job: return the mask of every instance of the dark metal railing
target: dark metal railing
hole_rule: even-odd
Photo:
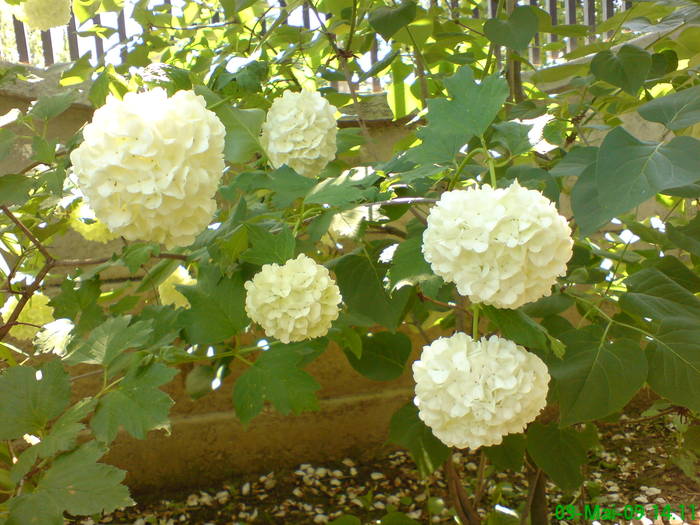
[[[520,4],[528,3],[533,6],[540,7],[549,13],[553,25],[566,24],[581,24],[594,28],[596,24],[608,19],[620,10],[629,9],[632,5],[631,0],[521,0]],[[41,32],[41,53],[31,53],[26,26],[13,17],[13,24],[18,62],[49,66],[57,60],[50,30]],[[51,31],[63,32],[64,47],[67,40],[68,55],[72,61],[80,58],[80,49],[76,21],[73,16],[66,28],[56,28]],[[542,50],[543,45],[556,43],[559,38],[556,34],[538,35],[533,42],[529,57],[532,63],[539,65],[546,61],[546,54]],[[117,34],[120,42],[126,42],[127,36],[126,15],[123,9],[118,15],[116,21]],[[88,38],[94,40],[93,58],[100,62],[105,60],[104,41],[98,36]],[[569,53],[583,43],[592,43],[592,38],[585,39],[568,36],[565,48]],[[486,0],[486,16],[493,17],[497,8],[498,0]],[[309,9],[302,7],[302,19],[304,27],[310,27]],[[376,63],[379,58],[376,42],[370,53],[371,63]],[[457,12],[460,0],[449,0],[449,6],[453,13]],[[371,84],[372,91],[379,91],[381,87],[377,79],[372,79]],[[549,50],[549,57],[556,58],[561,55],[561,51]],[[101,15],[97,14],[92,20],[94,24],[101,25]],[[480,10],[476,7],[471,14],[477,19],[480,15]],[[214,22],[220,20],[217,13]],[[169,5],[171,0],[163,0]]]

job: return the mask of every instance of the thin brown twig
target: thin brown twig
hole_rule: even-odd
[[[464,525],[479,525],[481,521],[474,507],[471,503],[467,494],[456,471],[452,457],[450,453],[444,465],[444,469],[448,487],[448,491],[454,507],[459,518]]]
[[[46,259],[47,263],[49,262],[53,263],[55,259],[28,228],[10,211],[8,207],[3,205],[0,208],[5,214],[25,235]]]
[[[478,468],[477,473],[476,487],[474,497],[474,506],[478,507],[484,492],[485,482],[485,470],[487,462],[486,454],[482,450],[480,454],[480,460]]]
[[[520,525],[525,525],[527,521],[535,494],[535,489],[539,481],[542,471],[538,467],[533,477],[530,478],[528,489],[528,493],[527,502],[524,510],[521,517],[520,521]]]
[[[6,324],[0,326],[0,341],[3,340],[17,320],[23,309],[36,291],[40,288],[41,282],[51,269],[54,263],[52,259],[47,261],[35,278],[31,285],[24,291],[19,299],[17,304],[6,321]]]

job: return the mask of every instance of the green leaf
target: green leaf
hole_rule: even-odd
[[[158,244],[150,243],[134,243],[125,248],[120,257],[129,270],[131,274],[136,273],[142,265],[149,261],[152,256],[160,254],[160,248]]]
[[[66,87],[81,84],[90,78],[94,70],[90,63],[91,53],[87,52],[77,60],[73,64],[70,68],[63,73],[59,82],[60,85]],[[104,73],[99,76],[103,77]]]
[[[255,363],[238,378],[233,388],[233,402],[236,413],[241,422],[246,425],[261,412],[265,401],[269,401],[281,413],[286,415],[292,412],[296,414],[306,411],[319,409],[315,392],[320,389],[319,383],[300,367],[304,365],[305,358],[304,349],[309,347],[308,343],[299,344],[276,346],[261,353]]]
[[[86,427],[80,422],[87,417],[95,406],[95,400],[91,398],[85,398],[71,407],[52,424],[50,432],[42,438],[38,444],[28,447],[20,456],[11,471],[11,478],[13,483],[18,483],[30,470],[37,460],[53,456],[60,452],[70,450],[75,447],[79,433]]]
[[[666,225],[669,240],[679,247],[692,254],[700,257],[700,215],[696,215],[689,223],[684,226],[678,227],[674,226],[670,223]]]
[[[41,97],[34,103],[27,114],[37,119],[49,120],[59,115],[68,109],[75,100],[76,96],[74,91],[63,91],[57,94]]]
[[[51,299],[50,304],[54,309],[54,318],[72,318],[76,324],[75,333],[80,336],[93,329],[104,321],[105,316],[97,301],[101,293],[99,279],[95,278],[78,282],[67,279],[61,284],[61,293]]]
[[[538,17],[529,6],[519,6],[514,9],[507,20],[503,20],[492,18],[486,21],[483,28],[486,37],[494,44],[498,46],[504,46],[517,51],[524,51],[538,30]]]
[[[638,140],[620,126],[607,134],[600,148],[596,164],[588,167],[579,177],[572,191],[572,207],[583,236],[591,233],[614,217],[635,207],[663,190],[683,186],[700,180],[700,140],[685,136],[675,137],[667,144],[648,143]]]
[[[134,367],[128,371],[117,388],[109,392],[100,399],[96,410],[91,422],[91,428],[98,439],[106,443],[112,442],[117,435],[120,425],[136,439],[144,439],[149,430],[164,428],[169,429],[168,415],[170,407],[173,403],[169,396],[157,387],[167,383],[177,374],[177,370],[166,366],[160,363],[153,363],[142,367]]]
[[[452,163],[456,154],[473,136],[481,136],[491,124],[508,97],[509,89],[506,81],[498,76],[490,76],[477,83],[471,68],[463,65],[453,76],[445,78],[444,82],[451,99],[437,98],[428,100],[428,124],[416,133],[423,142],[420,146],[410,149],[408,155],[410,159],[420,163]]]
[[[700,329],[699,318],[694,319],[682,318],[674,319],[672,318],[662,321],[653,341],[648,344],[646,351],[649,364],[649,376],[647,380],[652,389],[659,394],[672,402],[689,408],[694,411],[700,411]]]
[[[6,158],[12,150],[16,138],[16,134],[8,129],[0,129],[0,161]],[[0,176],[0,185],[3,178],[8,175]],[[6,195],[5,190],[3,190],[0,195]],[[7,186],[12,187],[12,184]],[[4,202],[1,199],[0,202]]]
[[[248,240],[251,247],[240,254],[240,259],[254,264],[261,265],[273,263],[283,264],[288,260],[294,258],[295,244],[295,239],[293,233],[289,228],[285,227],[281,232],[274,234],[263,228],[258,226],[247,224]]]
[[[81,24],[95,15],[100,7],[101,0],[72,0],[72,9],[78,23]]]
[[[107,368],[118,358],[123,351],[132,348],[138,348],[147,341],[153,328],[151,323],[142,321],[131,324],[131,316],[126,316],[110,318],[91,332],[89,338],[77,347],[71,349],[71,353],[64,360],[69,364],[85,363],[90,364],[100,364]]]
[[[341,258],[333,268],[344,302],[351,312],[358,314],[388,328],[393,331],[398,325],[402,316],[411,288],[405,287],[396,291],[391,298],[382,285],[383,271],[375,265],[366,257],[358,255],[348,255]]]
[[[526,446],[525,434],[510,434],[503,437],[502,444],[486,447],[483,449],[490,462],[499,470],[504,470],[509,469],[515,472],[520,472],[523,468]]]
[[[185,295],[191,306],[182,314],[188,340],[192,343],[205,344],[212,344],[226,340],[240,331],[247,325],[249,321],[245,312],[245,293],[241,276],[237,273],[232,277],[224,277],[216,266],[209,264],[204,264],[200,267],[196,286],[182,286],[177,289]]]
[[[587,168],[596,162],[599,148],[590,146],[576,146],[569,151],[549,172],[552,177],[578,176]]]
[[[16,366],[6,369],[0,376],[0,432],[0,440],[20,439],[24,434],[38,434],[43,430],[48,422],[62,413],[69,403],[71,391],[69,376],[58,361],[53,360],[36,369],[28,366]]]
[[[298,198],[306,196],[311,189],[315,186],[315,180],[298,174],[292,169],[285,165],[269,174],[271,181],[269,188],[275,192],[272,198],[272,204],[277,207],[282,208],[288,207]]]
[[[28,200],[30,191],[33,187],[34,182],[32,178],[28,176],[19,174],[9,174],[0,176],[0,205],[22,205]],[[0,133],[4,131],[0,129]]]
[[[409,517],[404,513],[395,511],[391,511],[381,518],[379,525],[420,525],[419,522]]]
[[[579,433],[570,428],[559,429],[555,423],[544,425],[537,423],[532,423],[529,427],[527,433],[527,451],[538,466],[560,487],[565,491],[570,492],[579,487],[583,481],[583,477],[581,473],[581,467],[586,461],[586,449],[580,440]]]
[[[330,522],[329,525],[363,525],[360,519],[354,516],[350,515],[343,515],[338,518]]]
[[[664,124],[668,129],[675,130],[682,129],[693,125],[700,121],[700,86],[695,86],[690,88],[655,99],[645,104],[638,109],[639,114],[646,120]]]
[[[619,303],[623,311],[634,314],[642,318],[650,318],[657,321],[669,321],[679,318],[683,318],[695,321],[700,320],[700,300],[692,293],[680,285],[667,275],[656,268],[647,268],[632,275],[625,280],[628,292],[621,296]]]
[[[588,326],[581,329],[558,335],[566,345],[567,351],[561,360],[552,360],[549,365],[550,373],[554,381],[560,408],[560,424],[566,425],[604,418],[622,409],[643,385],[647,376],[647,360],[638,342],[622,338],[613,341],[608,337],[604,337],[603,329],[598,326]]]
[[[560,194],[560,188],[556,181],[546,170],[526,165],[516,165],[508,168],[504,178],[498,181],[498,187],[506,187],[510,185],[515,178],[522,186],[532,190],[540,191],[543,195],[554,203],[558,203]]]
[[[486,315],[499,329],[503,337],[512,341],[529,349],[538,350],[545,350],[547,347],[547,333],[545,329],[526,314],[519,310],[510,310],[500,309],[490,306],[483,305],[482,310]]]
[[[212,390],[212,383],[216,377],[216,368],[206,365],[197,365],[188,373],[185,382],[185,389],[188,395],[193,399],[198,399],[211,392]]]
[[[340,207],[366,199],[375,190],[369,186],[376,181],[378,177],[374,175],[362,178],[358,178],[349,172],[336,177],[332,177],[322,180],[311,189],[305,198],[305,203],[310,204],[324,204]]]
[[[530,150],[532,146],[529,140],[528,134],[532,128],[532,125],[526,125],[515,122],[505,121],[493,125],[494,131],[493,140],[506,148],[510,152],[511,156],[517,156]],[[493,19],[488,21],[494,21]]]
[[[412,285],[430,278],[434,276],[430,265],[425,261],[422,251],[422,233],[416,236],[410,237],[399,244],[394,254],[388,274],[390,285],[392,289],[399,287],[404,284],[407,283]]]
[[[409,24],[416,18],[417,8],[416,2],[412,0],[404,0],[402,3],[395,7],[382,6],[374,10],[369,14],[368,21],[372,28],[381,35],[386,41],[402,28]]]
[[[346,351],[346,356],[353,368],[364,376],[376,381],[386,381],[396,379],[402,375],[412,347],[410,339],[402,333],[378,332],[368,334],[362,337],[362,353],[359,359],[352,352]]]
[[[596,54],[591,62],[590,67],[591,72],[598,80],[602,80],[622,89],[633,96],[639,91],[647,77],[652,64],[651,54],[640,48],[626,43],[615,53],[610,50],[605,50]]]
[[[226,129],[226,135],[224,153],[225,159],[232,163],[243,163],[248,161],[254,153],[262,151],[259,140],[260,133],[265,116],[265,112],[261,109],[239,109],[233,108],[217,95],[205,87],[200,85],[195,87],[195,92],[205,98],[208,104],[217,115]]]
[[[34,491],[11,500],[8,524],[25,525],[50,525],[63,523],[62,512],[66,511],[75,515],[87,515],[105,512],[109,513],[120,507],[133,505],[127,487],[121,484],[127,472],[109,465],[96,462],[108,450],[92,440],[74,451],[57,458],[37,485]],[[55,521],[54,515],[59,515],[60,520]]]
[[[434,436],[430,428],[425,425],[418,415],[418,408],[412,403],[408,403],[396,411],[391,419],[389,430],[389,441],[407,449],[415,463],[421,476],[428,476],[440,468],[450,455],[450,449]]]

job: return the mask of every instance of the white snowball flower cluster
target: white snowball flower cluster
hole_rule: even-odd
[[[336,154],[336,145],[337,125],[334,115],[337,109],[328,103],[319,93],[305,90],[294,92],[287,90],[272,103],[262,128],[261,143],[269,158],[272,165],[277,168],[285,164],[292,168],[299,174],[310,177],[318,175],[328,163],[334,159]]]
[[[169,98],[162,88],[142,93],[128,93],[122,101],[110,95],[105,105],[95,111],[92,121],[83,131],[85,141],[70,155],[81,191],[86,196],[98,219],[104,222],[111,231],[130,240],[140,240],[163,243],[169,248],[189,245],[208,224],[216,209],[214,198],[224,167],[223,153],[225,129],[214,113],[206,109],[204,99],[191,91],[179,91]]]
[[[94,212],[87,203],[81,202],[71,211],[69,221],[71,227],[87,240],[102,243],[106,243],[119,237],[111,232],[104,223],[96,218]]]
[[[41,353],[53,353],[60,356],[66,355],[68,345],[72,339],[72,332],[74,325],[71,320],[62,318],[44,325],[34,338],[34,344]]]
[[[45,295],[41,293],[35,293],[25,305],[17,319],[17,323],[28,323],[15,325],[10,329],[9,334],[17,339],[31,341],[40,329],[40,327],[53,321],[53,308],[48,305],[50,299]],[[19,302],[16,296],[12,296],[7,299],[4,305],[0,310],[0,316],[6,323]]]
[[[196,279],[192,278],[187,269],[182,266],[178,266],[158,287],[159,296],[162,304],[167,305],[172,305],[175,307],[189,308],[190,305],[186,297],[175,288],[175,285],[182,285],[191,286],[196,284]]]
[[[556,206],[539,192],[521,187],[516,181],[506,189],[494,189],[487,185],[477,189],[447,191],[432,209],[427,220],[428,225],[423,235],[423,254],[435,273],[448,282],[454,282],[460,294],[467,296],[472,302],[488,304],[500,308],[516,308],[550,294],[557,277],[566,274],[566,265],[572,254],[571,230],[565,218],[558,214]]]
[[[441,337],[424,347],[420,360],[413,363],[413,373],[416,384],[414,401],[419,410],[419,416],[432,430],[435,436],[448,446],[476,449],[501,443],[503,436],[523,431],[527,424],[533,421],[546,404],[549,376],[546,365],[538,357],[511,341],[495,336],[475,341],[466,334],[459,332],[450,337]]]
[[[277,264],[266,264],[252,279],[244,284],[247,293],[245,308],[248,315],[253,321],[261,325],[266,335],[277,338],[284,343],[294,342],[323,336],[327,333],[332,323],[339,316],[339,304],[342,300],[339,289],[326,268],[304,254],[300,254],[296,259],[291,259],[281,266]]]
[[[51,28],[66,25],[69,23],[71,15],[71,0],[27,0],[16,6],[11,6],[13,14],[20,20],[24,22],[32,28],[43,31],[47,30]]]

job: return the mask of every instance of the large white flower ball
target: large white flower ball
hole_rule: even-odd
[[[17,339],[31,341],[44,324],[45,325],[53,321],[53,308],[48,304],[50,300],[47,296],[41,293],[35,293],[24,306],[17,319],[17,324],[10,329],[9,334]],[[4,322],[8,321],[19,302],[17,296],[10,296],[0,310],[0,316]]]
[[[270,108],[262,128],[261,143],[269,158],[272,165],[276,168],[286,164],[302,175],[312,177],[317,176],[336,155],[336,143],[337,127],[335,116],[336,108],[330,104],[317,92],[308,91],[294,92],[286,90],[281,97],[276,98]]]
[[[44,31],[54,27],[66,25],[69,23],[71,15],[71,0],[26,0],[19,5],[13,6],[13,14],[20,20],[24,22],[33,29]]]
[[[495,336],[475,341],[468,335],[459,332],[450,337],[442,337],[424,347],[420,360],[413,362],[413,373],[416,384],[414,401],[419,410],[419,417],[445,445],[475,450],[480,447],[500,444],[505,435],[520,432],[533,420],[545,406],[549,379],[547,368],[540,358],[511,341]]]
[[[324,336],[328,331],[332,322],[339,316],[339,305],[342,300],[339,289],[326,268],[304,254],[300,254],[297,258],[288,260],[284,265],[266,264],[252,279],[244,284],[247,293],[245,307],[248,316],[255,322],[261,325],[266,335],[277,338],[284,343],[299,341]]]
[[[517,181],[507,188],[494,189],[487,185],[477,188],[445,192],[430,212],[423,238],[423,254],[435,273],[446,281],[455,283],[460,294],[467,296],[472,302],[488,304],[500,308],[516,308],[550,294],[557,277],[566,274],[566,265],[572,254],[571,230],[565,218],[557,213],[556,206],[539,192],[521,187]]]
[[[109,96],[105,105],[95,111],[92,121],[83,131],[84,141],[71,155],[79,187],[88,200],[97,218],[106,224],[110,231],[132,241],[137,240],[164,243],[168,248],[189,245],[209,223],[216,209],[214,198],[224,167],[223,153],[225,129],[214,113],[207,110],[204,99],[191,91],[179,91],[169,98],[162,88],[142,93],[128,93],[122,100]]]

